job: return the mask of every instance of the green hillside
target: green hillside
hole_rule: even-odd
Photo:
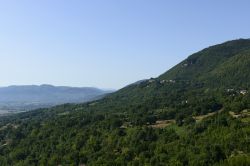
[[[249,69],[250,51],[250,40],[242,39],[231,41],[218,45],[207,48],[190,56],[182,62],[157,78],[148,80],[135,85],[132,85],[121,90],[109,97],[113,104],[121,102],[125,102],[131,105],[147,105],[150,107],[160,107],[169,106],[174,104],[173,100],[183,100],[187,99],[186,94],[193,90],[193,93],[197,92],[201,95],[200,91],[209,88],[211,89],[207,93],[214,90],[218,91],[219,90],[223,91],[226,89],[234,88],[239,90],[248,88],[248,83],[250,79]],[[150,103],[156,101],[158,101],[153,104]]]
[[[250,77],[249,73],[250,65],[250,51],[246,50],[237,54],[220,65],[215,69],[210,72],[208,76],[208,80],[210,84],[214,84],[214,85],[218,84],[223,85],[229,87],[246,87],[244,88],[249,87],[249,83]]]
[[[91,165],[124,166],[128,165],[139,166],[150,165],[154,166],[177,165],[233,165],[250,165],[250,95],[249,91],[250,73],[250,40],[239,39],[207,48],[190,56],[185,60],[159,77],[132,84],[102,99],[84,104],[66,104],[51,108],[38,110],[0,118],[0,165]]]
[[[237,55],[245,51],[250,49],[250,40],[244,39],[239,39],[241,40],[237,40],[231,41],[221,44],[207,48],[201,51],[190,56],[185,60],[173,68],[162,75],[161,74],[160,79],[184,80],[207,81],[207,74],[211,72],[228,61],[229,61]],[[235,68],[234,63],[232,60],[231,66]]]

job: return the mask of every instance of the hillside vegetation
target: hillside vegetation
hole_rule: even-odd
[[[185,60],[159,77],[141,81],[130,85],[102,99],[82,104],[66,104],[50,108],[23,113],[13,116],[2,117],[0,121],[0,165],[90,165],[124,166],[128,165],[139,166],[150,165],[154,166],[177,165],[192,165],[196,166],[223,165],[241,166],[250,165],[250,94],[249,90],[250,74],[250,40],[239,39],[207,48],[190,56]]]

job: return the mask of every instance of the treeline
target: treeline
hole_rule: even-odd
[[[198,102],[192,102],[190,95],[188,102],[185,102],[177,107],[159,109],[150,111],[143,105],[135,107],[139,110],[124,108],[120,109],[124,111],[115,112],[116,108],[109,110],[100,110],[98,104],[90,103],[83,105],[73,105],[67,104],[50,109],[24,113],[14,117],[9,117],[2,121],[0,133],[1,144],[0,151],[0,160],[1,165],[75,165],[83,164],[90,165],[203,165],[246,165],[250,164],[249,158],[250,148],[250,122],[242,121],[234,118],[229,115],[227,109],[239,110],[244,109],[249,106],[249,95],[241,96],[231,96],[226,93],[217,96],[228,96],[222,100],[226,103],[223,103],[218,99],[205,96],[198,101],[195,97],[193,100]],[[176,124],[172,124],[165,128],[152,128],[149,124],[154,124],[156,120],[167,119],[173,118],[176,120]],[[191,115],[198,115],[204,113],[218,111],[224,108],[225,110],[200,122],[195,122]],[[202,110],[208,110],[203,113]],[[115,106],[107,106],[107,108]],[[241,106],[243,102],[244,107]]]

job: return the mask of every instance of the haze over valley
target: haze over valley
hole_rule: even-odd
[[[66,103],[81,103],[93,100],[96,100],[101,98],[107,94],[113,92],[112,90],[103,90],[96,88],[87,87],[83,88],[76,87],[56,86],[44,84],[39,86],[35,85],[15,86],[4,87],[0,87],[0,114],[18,112],[22,111],[26,111],[39,108],[44,108],[53,106]]]

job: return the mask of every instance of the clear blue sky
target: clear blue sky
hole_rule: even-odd
[[[250,38],[250,0],[190,0],[186,1],[182,0],[35,0],[0,0],[0,86],[27,84],[46,84],[77,86],[93,86],[103,88],[120,88],[128,84],[144,78],[156,77],[193,53],[207,46],[238,38]]]

